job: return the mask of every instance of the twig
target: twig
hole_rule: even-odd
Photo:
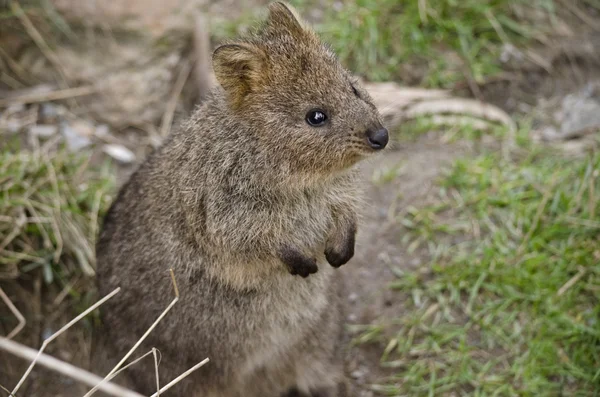
[[[19,333],[25,325],[26,321],[24,317],[20,312],[14,305],[7,295],[0,286],[0,297],[5,303],[13,314],[18,320],[19,324],[6,336],[6,339],[11,339]]]
[[[60,373],[80,382],[91,386],[99,383],[102,379],[98,376],[82,369],[48,355],[42,354],[38,351],[0,336],[0,349],[4,350],[16,356],[29,360],[34,360],[41,365],[54,371]],[[116,397],[142,397],[142,395],[112,383],[104,383],[101,388],[102,391]],[[16,396],[15,391],[10,394]]]
[[[569,289],[573,286],[585,275],[586,271],[585,267],[579,266],[578,271],[578,273],[569,280],[558,290],[557,295],[557,296],[561,296]]]
[[[26,104],[49,101],[65,99],[80,96],[90,95],[96,91],[96,88],[92,86],[80,86],[82,87],[66,88],[68,89],[57,90],[49,92],[25,94],[21,96],[11,97],[0,99],[0,107],[4,107],[15,103]]]
[[[60,329],[55,333],[48,338],[44,340],[41,347],[38,351],[37,356],[35,357],[23,376],[13,390],[12,393],[16,394],[19,389],[22,385],[32,370],[47,345],[59,336],[74,324],[118,293],[121,288],[117,288],[109,294],[97,302]]]
[[[166,315],[171,309],[179,300],[179,293],[174,274],[172,269],[170,269],[171,276],[174,290],[176,295],[174,299],[154,322],[134,345],[126,354],[121,360],[105,377],[100,384],[101,384],[111,378],[111,376],[115,374],[123,364],[133,353],[141,344],[151,332]],[[84,397],[89,397],[97,390],[99,385],[97,385],[84,395]]]
[[[165,110],[162,120],[161,125],[160,134],[163,138],[167,136],[170,131],[173,118],[179,97],[188,78],[192,69],[192,63],[188,61],[184,63],[177,78],[170,98]]]
[[[150,397],[158,397],[159,393],[163,393],[185,378],[208,362],[209,362],[209,358],[207,358],[202,361],[183,373],[162,388],[156,393],[155,393]]]

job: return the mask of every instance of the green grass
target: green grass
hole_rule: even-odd
[[[381,365],[395,369],[396,376],[374,388],[385,395],[559,396],[594,396],[600,394],[600,207],[598,199],[600,155],[596,154],[580,159],[565,158],[544,148],[530,146],[514,159],[508,159],[495,152],[457,161],[439,183],[439,204],[411,210],[402,221],[408,233],[404,243],[410,251],[426,252],[431,261],[416,272],[398,272],[398,278],[390,287],[406,298],[405,315],[386,324],[372,324],[356,339],[365,342],[376,339],[388,345],[382,356]]]
[[[362,0],[352,1],[290,0],[291,4],[297,8],[304,18],[311,19],[311,11],[317,9],[322,15],[319,22],[311,21],[324,40],[331,45],[344,65],[356,73],[372,81],[401,81],[407,84],[424,86],[449,88],[467,79],[479,83],[501,72],[500,53],[504,44],[525,45],[550,33],[559,19],[554,0],[424,0]],[[215,20],[211,26],[212,33],[219,40],[237,35],[246,31],[265,15],[258,11],[233,20]]]
[[[339,11],[329,7],[323,19],[325,23],[316,27],[334,48],[344,63],[355,72],[372,80],[402,80],[408,83],[436,87],[448,87],[467,78],[480,82],[500,71],[499,57],[502,44],[509,43],[520,45],[528,42],[552,26],[551,22],[556,18],[553,0],[466,0],[462,1],[452,0],[401,1],[395,0],[359,0],[345,2]],[[543,22],[535,24],[528,20],[529,16],[540,12],[548,18]],[[298,0],[293,3],[301,10],[307,10],[315,2]]]
[[[19,149],[17,144],[0,146],[0,237],[0,278],[24,277],[29,280],[33,274],[41,274],[46,284],[57,283],[61,289],[75,276],[90,276],[94,274],[94,245],[99,222],[110,201],[110,195],[114,188],[114,177],[109,162],[100,167],[89,167],[89,153],[73,154],[63,148],[53,151],[31,151]]]

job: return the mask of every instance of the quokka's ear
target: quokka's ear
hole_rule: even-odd
[[[300,36],[306,34],[311,34],[312,32],[311,28],[306,24],[295,9],[290,5],[283,2],[274,2],[268,5],[269,14],[266,21],[268,29],[272,32],[286,32],[294,36]]]
[[[263,72],[266,57],[264,53],[258,48],[249,44],[224,44],[215,49],[212,56],[213,68],[216,77],[219,83],[226,92],[231,103],[235,107],[239,107],[247,95],[256,87],[260,80]]]

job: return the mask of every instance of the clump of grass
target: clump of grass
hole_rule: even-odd
[[[410,84],[420,84],[431,87],[450,87],[458,81],[464,81],[465,77],[479,82],[500,71],[499,55],[503,43],[523,43],[536,36],[542,28],[548,28],[550,23],[533,25],[522,18],[540,11],[547,14],[549,21],[554,14],[554,0],[536,0],[528,2],[521,0],[495,0],[473,1],[439,0],[413,1],[381,0],[344,1],[337,7],[326,7],[324,22],[318,29],[348,67],[371,80],[403,80]],[[301,11],[311,6],[307,0],[298,0],[293,2]]]
[[[566,159],[545,149],[533,147],[521,159],[511,160],[494,153],[457,161],[440,185],[441,205],[412,210],[404,222],[410,236],[406,242],[413,250],[422,249],[429,251],[431,263],[420,272],[402,273],[391,287],[407,298],[406,314],[379,333],[392,336],[382,357],[382,366],[397,368],[397,375],[376,389],[387,395],[563,395],[582,396],[595,395],[600,388],[600,205],[598,198],[600,155],[595,153],[584,159]]]
[[[21,275],[40,270],[46,283],[58,282],[62,289],[74,275],[94,275],[94,246],[99,220],[109,204],[114,182],[109,162],[98,168],[89,167],[90,153],[74,154],[63,148],[53,151],[43,150],[29,151],[18,148],[15,143],[0,148],[0,237],[0,278],[15,278]]]
[[[402,81],[407,84],[434,87],[450,88],[466,79],[479,84],[501,71],[500,54],[504,44],[522,45],[547,34],[552,28],[552,22],[558,20],[554,0],[495,0],[473,1],[439,0],[416,1],[378,0],[338,1],[293,0],[289,2],[300,11],[303,17],[310,20],[326,42],[330,44],[346,66],[354,72],[372,81]],[[218,21],[211,26],[213,35],[219,39],[235,36],[247,31],[260,15],[249,13],[236,20]],[[315,22],[313,16],[315,8],[320,15]]]

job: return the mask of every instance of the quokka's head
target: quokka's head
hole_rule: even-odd
[[[291,172],[328,174],[348,168],[360,160],[385,148],[388,142],[388,131],[382,126],[381,118],[369,95],[340,63],[333,52],[324,45],[317,36],[297,15],[294,9],[280,1],[269,5],[269,15],[259,30],[248,37],[235,42],[218,47],[213,54],[213,67],[218,81],[225,91],[233,115],[247,125],[264,147],[268,148]]]

